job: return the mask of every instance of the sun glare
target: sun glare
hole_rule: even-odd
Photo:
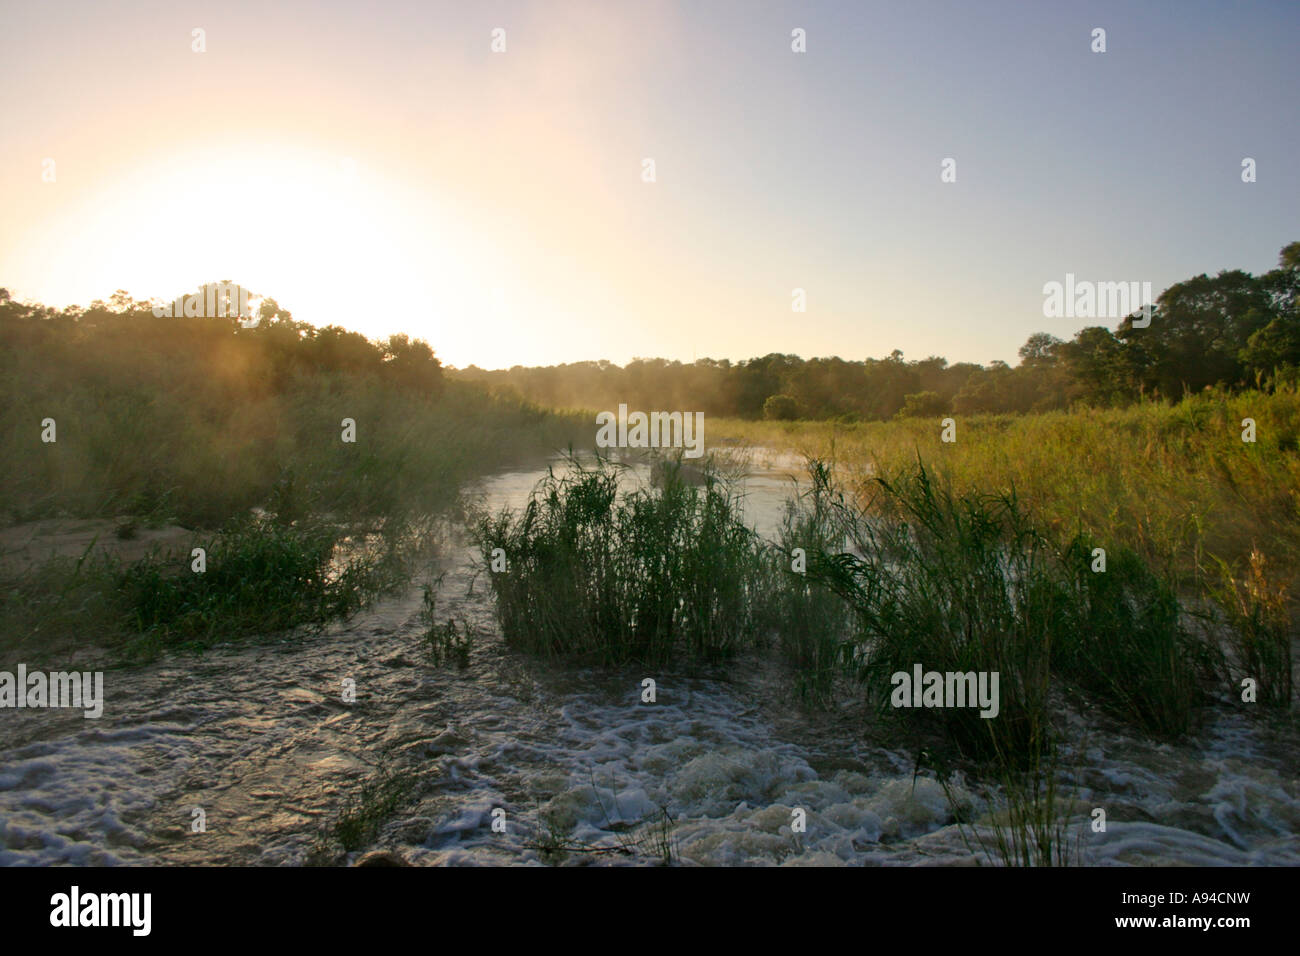
[[[172,155],[113,182],[76,213],[78,222],[56,221],[27,250],[39,261],[43,287],[77,291],[84,303],[122,287],[139,298],[175,296],[209,280],[228,279],[276,300],[317,327],[339,322],[373,337],[400,329],[439,343],[456,320],[502,317],[492,254],[475,250],[471,233],[430,195],[388,182],[353,157],[265,147],[241,151],[238,157],[214,157],[211,152]]]

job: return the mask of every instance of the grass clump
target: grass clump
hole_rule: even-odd
[[[857,553],[818,554],[809,573],[847,599],[860,619],[863,640],[856,652],[856,669],[868,695],[882,713],[891,713],[892,676],[920,664],[925,671],[999,673],[1001,700],[996,718],[982,718],[978,708],[958,707],[908,712],[916,720],[935,718],[961,751],[973,756],[1026,755],[1041,738],[1048,689],[1054,625],[1063,596],[1045,571],[1051,548],[1034,529],[1013,495],[957,495],[935,483],[922,464],[914,473],[892,480],[872,479],[876,495],[869,505],[880,521],[848,515]]]
[[[129,564],[109,553],[94,553],[94,542],[78,560],[55,558],[0,581],[0,619],[6,656],[22,654],[65,658],[84,644],[88,633],[96,635],[102,650],[119,653],[126,664],[152,660],[166,647],[201,649],[219,641],[278,634],[300,626],[315,628],[353,613],[406,580],[416,539],[396,525],[377,535],[352,537],[337,525],[321,521],[287,524],[263,515],[232,522],[221,532],[195,541],[205,550],[205,568],[198,572],[193,555],[155,552]]]
[[[1062,789],[1058,745],[1054,737],[1049,737],[1032,749],[1033,755],[1025,765],[1017,767],[1004,755],[999,755],[995,763],[998,786],[989,792],[989,814],[978,822],[967,819],[967,807],[955,794],[945,773],[939,773],[939,780],[955,816],[964,842],[970,852],[978,858],[977,849],[988,859],[1007,867],[1061,867],[1080,864],[1082,860],[1082,843],[1078,832],[1071,841],[1069,813],[1074,803],[1074,788]]]
[[[774,557],[775,584],[767,593],[767,612],[770,625],[776,632],[779,651],[793,669],[796,693],[807,705],[827,704],[836,678],[845,673],[845,665],[851,661],[855,620],[852,607],[822,581],[809,578],[806,570],[810,555],[845,551],[849,529],[843,520],[847,510],[842,494],[833,486],[831,464],[810,458],[808,467],[811,483],[807,490],[787,500]]]
[[[1196,638],[1184,624],[1184,610],[1171,583],[1157,574],[1131,549],[1120,547],[1105,554],[1105,571],[1092,569],[1098,563],[1091,543],[1078,537],[1062,552],[1062,574],[1074,573],[1069,588],[1070,599],[1061,605],[1057,628],[1060,635],[1053,652],[1053,669],[1069,684],[1122,720],[1156,735],[1175,738],[1190,729],[1204,679],[1212,679],[1220,666],[1212,647]]]
[[[453,664],[462,670],[468,667],[473,643],[473,633],[469,624],[462,621],[459,627],[453,618],[449,618],[441,625],[437,624],[435,591],[434,587],[426,584],[423,589],[423,606],[418,619],[424,629],[423,638],[427,655],[433,666],[438,667],[448,664]]]
[[[1211,556],[1219,580],[1206,586],[1217,610],[1211,617],[1225,625],[1228,633],[1226,661],[1227,676],[1234,689],[1240,689],[1247,679],[1255,681],[1257,700],[1268,707],[1290,709],[1294,693],[1294,669],[1292,653],[1292,622],[1285,588],[1270,579],[1266,566],[1266,559],[1258,549],[1252,549],[1248,562],[1248,570],[1242,573],[1220,558]]]
[[[95,554],[93,541],[79,558],[55,557],[11,575],[0,582],[0,649],[6,662],[25,660],[30,666],[45,660],[67,663],[63,649],[83,643],[88,633],[95,634],[108,643],[120,642],[125,634],[125,619],[116,583],[121,565],[103,553]]]
[[[526,849],[536,850],[544,862],[555,864],[563,863],[571,853],[603,857],[619,856],[652,860],[658,865],[669,866],[680,861],[675,834],[676,823],[666,808],[662,808],[651,820],[629,830],[613,829],[614,840],[613,844],[593,844],[578,840],[570,836],[556,816],[543,816],[541,823],[541,831],[537,839],[523,844]]]
[[[404,579],[404,563],[395,538],[355,546],[337,527],[321,522],[285,524],[260,516],[237,521],[206,542],[206,570],[197,573],[189,562],[152,556],[124,568],[118,581],[134,649],[147,651],[159,646],[177,644],[202,647],[217,641],[250,635],[274,633],[302,625],[322,625],[335,618],[349,616],[381,593],[391,590]]]
[[[676,835],[676,822],[666,805],[660,804],[657,813],[636,822],[626,822],[618,812],[617,797],[614,803],[617,819],[612,819],[596,785],[595,774],[593,770],[590,774],[590,786],[604,818],[604,830],[612,836],[612,842],[594,844],[574,839],[567,829],[572,822],[562,813],[553,811],[539,813],[539,832],[536,840],[523,843],[525,848],[536,850],[545,863],[562,864],[570,853],[595,856],[619,856],[651,860],[659,865],[668,866],[680,861]]]
[[[818,552],[809,574],[845,598],[858,616],[861,633],[853,652],[857,675],[882,713],[900,714],[891,705],[892,675],[921,665],[925,671],[999,673],[1000,701],[997,717],[982,718],[977,707],[948,707],[905,712],[910,722],[933,723],[967,756],[1006,760],[1011,767],[1033,760],[1051,738],[1047,717],[1053,678],[1082,690],[1117,716],[1147,730],[1171,735],[1183,732],[1192,720],[1204,649],[1180,624],[1182,610],[1171,586],[1130,551],[1118,549],[1106,573],[1090,571],[1091,550],[1082,538],[1059,548],[1014,493],[959,492],[937,480],[919,461],[913,470],[870,480],[868,504],[861,512],[837,496],[834,502],[852,536],[853,551]]]
[[[667,469],[659,487],[620,492],[618,466],[600,457],[590,467],[571,457],[566,473],[548,472],[521,513],[481,514],[475,520],[474,537],[490,570],[494,555],[505,560],[507,570],[490,573],[504,639],[514,645],[542,654],[581,657],[609,664],[631,661],[662,663],[678,655],[709,662],[730,656],[753,637],[761,571],[766,563],[765,546],[742,522],[739,501],[729,486],[709,471],[701,488],[686,484],[672,468]]]

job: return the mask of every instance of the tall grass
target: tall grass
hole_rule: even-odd
[[[1053,653],[1053,670],[1090,704],[1099,704],[1113,715],[1151,733],[1173,738],[1189,730],[1206,684],[1222,676],[1222,653],[1187,627],[1186,612],[1170,581],[1149,567],[1135,552],[1126,548],[1112,549],[1106,556],[1106,571],[1093,571],[1093,544],[1084,538],[1074,538],[1062,553],[1060,567],[1070,599],[1061,606],[1056,626],[1061,635]]]
[[[1147,693],[1128,662],[1135,656],[1151,662],[1160,654],[1166,662],[1158,686],[1181,683],[1189,661],[1201,676],[1214,672],[1238,694],[1242,678],[1258,680],[1264,704],[1290,709],[1295,695],[1293,643],[1300,617],[1300,482],[1300,391],[1287,385],[1271,393],[1206,391],[1176,404],[1152,401],[1115,409],[1087,408],[1017,416],[957,416],[957,441],[942,443],[938,420],[913,419],[845,425],[831,422],[765,423],[713,420],[710,431],[716,438],[800,450],[812,456],[834,456],[846,469],[896,475],[919,457],[957,494],[1000,495],[1012,492],[1043,533],[1067,547],[1072,539],[1106,549],[1110,570],[1104,575],[1084,575],[1084,554],[1074,554],[1076,608],[1083,610],[1081,643],[1092,646],[1092,653],[1072,653],[1074,675],[1082,687],[1109,686],[1105,698],[1131,697],[1120,709],[1144,709],[1143,725],[1173,733],[1186,724],[1187,709],[1176,704],[1167,714],[1157,712],[1170,697]],[[1184,613],[1202,618],[1205,640],[1189,645],[1170,636],[1161,652],[1159,633],[1170,634],[1174,598]],[[1242,441],[1242,420],[1256,421],[1256,442]],[[1101,643],[1122,666],[1108,669],[1102,662]],[[1134,628],[1139,632],[1132,640],[1118,636]]]
[[[560,448],[591,420],[584,416],[551,413],[517,398],[494,396],[466,382],[447,382],[433,353],[392,341],[377,343],[338,329],[317,329],[283,314],[255,329],[242,329],[232,319],[156,318],[142,303],[123,311],[95,307],[75,317],[7,302],[0,311],[0,362],[0,441],[6,449],[6,468],[0,471],[0,521],[18,522],[53,516],[108,517],[129,514],[212,530],[254,506],[265,507],[274,490],[292,494],[303,511],[331,511],[356,519],[435,511],[451,503],[460,482],[512,458]],[[356,422],[356,442],[341,441],[344,418]],[[46,418],[57,423],[57,441],[41,440]]]
[[[510,399],[494,398],[454,383],[436,398],[399,393],[368,379],[300,375],[283,394],[235,394],[222,404],[208,404],[207,394],[187,395],[185,382],[116,382],[101,388],[77,379],[59,384],[57,392],[31,394],[16,382],[0,413],[0,428],[10,459],[0,478],[0,497],[10,522],[62,516],[99,517],[133,514],[152,522],[213,529],[255,506],[301,515],[323,511],[358,519],[437,511],[451,505],[462,482],[517,457],[545,452],[571,441],[578,428],[576,419],[554,417]],[[55,418],[58,441],[40,442],[40,421]],[[356,422],[356,442],[342,442],[342,419]]]
[[[859,680],[882,714],[891,713],[892,674],[911,673],[918,663],[927,671],[999,673],[1001,700],[996,718],[981,718],[977,707],[941,708],[935,715],[946,735],[965,753],[985,757],[1000,750],[1024,754],[1042,735],[1055,623],[1065,596],[1046,573],[1051,548],[1029,522],[1013,496],[959,495],[936,485],[923,466],[913,475],[874,480],[878,493],[868,505],[879,520],[848,512],[844,520],[853,530],[856,552],[818,553],[809,574],[845,598],[860,618],[863,640],[855,656]],[[930,711],[908,712],[914,722],[929,719]]]
[[[1011,492],[958,491],[919,462],[893,475],[872,478],[863,501],[837,487],[829,464],[809,462],[810,488],[790,502],[777,545],[765,544],[743,525],[734,493],[711,479],[697,489],[670,478],[658,488],[620,492],[618,467],[605,461],[548,474],[522,511],[479,515],[474,533],[486,567],[506,561],[506,571],[489,572],[504,635],[509,642],[532,651],[616,663],[629,660],[662,662],[676,655],[715,661],[748,644],[761,645],[772,631],[806,699],[822,701],[840,676],[854,678],[882,714],[941,734],[968,757],[1030,759],[1049,741],[1049,695],[1067,690],[1145,732],[1173,738],[1191,728],[1206,682],[1222,677],[1222,656],[1186,625],[1187,615],[1170,580],[1127,548],[1112,550],[1106,570],[1094,570],[1092,542],[1079,534],[1063,543]],[[998,716],[984,718],[974,706],[899,711],[892,706],[895,673],[911,674],[918,663],[926,671],[999,674]],[[806,554],[807,574],[798,572],[798,547]]]
[[[1179,588],[1194,586],[1211,553],[1238,567],[1245,567],[1253,550],[1266,555],[1273,575],[1294,595],[1300,582],[1300,392],[1287,386],[1272,393],[1206,391],[1176,404],[1148,401],[1122,408],[1081,408],[1040,414],[956,416],[956,442],[941,442],[939,417],[865,423],[709,421],[712,438],[794,450],[846,466],[872,467],[880,474],[894,474],[920,457],[959,492],[1002,493],[1012,489],[1044,528],[1064,536],[1083,531],[1109,550],[1126,546],[1160,571],[1169,570]],[[1249,417],[1257,422],[1257,442],[1243,442],[1241,421]]]
[[[78,558],[58,557],[22,570],[0,582],[0,659],[7,663],[65,663],[70,650],[84,644],[89,636],[102,642],[121,646],[128,633],[121,597],[116,587],[121,564],[102,553],[95,553],[93,541]]]
[[[1052,679],[1085,692],[1089,701],[1149,732],[1176,736],[1190,726],[1203,677],[1214,676],[1213,655],[1183,626],[1181,608],[1170,584],[1129,551],[1119,551],[1104,572],[1091,570],[1091,546],[1079,537],[1061,546],[1037,523],[1015,493],[957,492],[918,463],[912,470],[872,479],[867,501],[862,509],[827,489],[840,515],[835,524],[850,529],[855,550],[818,553],[809,574],[845,598],[857,614],[862,630],[854,656],[868,697],[890,714],[891,676],[920,664],[926,671],[999,673],[1001,704],[997,717],[983,718],[975,708],[941,708],[936,718],[907,711],[911,721],[937,720],[948,738],[967,754],[1029,756],[1050,739],[1046,722]],[[813,471],[816,481],[826,483],[825,471]]]
[[[135,647],[152,648],[173,643],[199,647],[256,633],[276,633],[301,625],[318,625],[354,613],[376,596],[396,588],[407,576],[399,538],[391,535],[377,542],[354,542],[342,537],[338,529],[320,522],[287,524],[253,516],[235,522],[205,543],[209,566],[198,574],[185,563],[153,557],[125,567],[118,581]]]
[[[404,527],[389,526],[383,534],[354,539],[339,526],[318,520],[286,523],[264,516],[238,519],[219,532],[194,541],[206,552],[206,568],[196,572],[189,554],[152,553],[131,564],[109,554],[84,555],[80,561],[57,559],[27,570],[0,586],[0,650],[6,655],[33,654],[65,660],[90,650],[117,652],[126,663],[150,660],[167,647],[204,648],[214,643],[261,635],[276,635],[296,627],[319,627],[333,619],[348,616],[405,581],[421,541]],[[94,649],[82,647],[89,638],[99,645]]]
[[[8,307],[0,327],[12,349],[0,350],[0,437],[6,462],[0,473],[0,523],[52,518],[113,518],[124,541],[141,525],[179,524],[209,546],[210,566],[205,574],[191,574],[187,562],[158,557],[127,567],[104,555],[43,565],[0,582],[0,648],[57,651],[92,637],[119,646],[127,637],[143,657],[175,643],[193,644],[306,624],[348,614],[393,582],[397,566],[355,536],[379,532],[392,545],[400,528],[452,507],[463,482],[519,457],[541,454],[572,440],[584,422],[458,382],[443,382],[431,354],[410,367],[379,345],[284,321],[251,332],[221,319],[155,319],[146,308],[118,314],[94,308],[78,319]],[[355,422],[355,441],[343,441],[343,419]],[[55,441],[42,441],[45,420],[54,420]],[[274,522],[250,518],[257,509],[275,515]]]
[[[735,491],[710,472],[701,488],[689,485],[669,467],[658,486],[620,492],[620,466],[600,458],[591,466],[571,458],[564,472],[549,471],[521,513],[479,514],[473,533],[488,568],[503,553],[508,570],[489,573],[503,633],[508,642],[538,653],[586,658],[604,663],[635,661],[659,664],[677,656],[714,661],[730,656],[753,638],[767,559],[764,546],[743,523]]]
[[[1271,580],[1264,557],[1259,551],[1252,551],[1246,572],[1240,572],[1221,559],[1214,559],[1220,578],[1207,586],[1219,612],[1213,616],[1214,623],[1221,623],[1228,635],[1227,670],[1235,693],[1247,679],[1257,684],[1257,701],[1273,708],[1289,708],[1294,695],[1294,666],[1292,652],[1293,625],[1287,613],[1287,595],[1284,587]]]
[[[808,463],[810,482],[805,490],[788,498],[778,535],[774,586],[768,590],[765,610],[769,625],[775,631],[780,652],[794,670],[796,691],[805,704],[828,704],[833,686],[852,659],[856,620],[851,606],[821,581],[808,578],[807,562],[818,554],[843,552],[853,527],[844,520],[847,510],[841,493],[834,486],[831,464],[812,458]]]

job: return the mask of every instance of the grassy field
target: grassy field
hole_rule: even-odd
[[[1275,393],[1201,394],[1175,405],[1151,402],[1118,409],[1082,409],[1033,415],[955,417],[955,443],[941,442],[941,419],[915,418],[845,425],[831,422],[762,422],[711,419],[708,424],[710,441],[728,440],[794,451],[834,462],[842,479],[861,488],[865,474],[892,475],[912,468],[918,460],[957,491],[1015,492],[1022,506],[1050,530],[1067,537],[1083,532],[1104,548],[1129,548],[1188,588],[1224,584],[1220,559],[1242,587],[1284,588],[1288,607],[1300,581],[1300,452],[1300,395],[1293,388]],[[1256,422],[1256,442],[1242,441],[1242,420]]]

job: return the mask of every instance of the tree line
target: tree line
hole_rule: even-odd
[[[164,362],[202,370],[203,380],[194,382],[196,392],[217,383],[246,392],[280,394],[292,388],[295,379],[323,374],[358,379],[374,379],[408,393],[437,397],[444,387],[444,369],[428,343],[401,333],[376,341],[337,325],[318,327],[297,319],[272,297],[257,298],[256,324],[242,322],[234,311],[227,315],[157,316],[158,300],[136,300],[121,289],[106,302],[98,299],[86,307],[72,306],[62,309],[14,300],[7,290],[0,287],[0,350],[17,361],[36,366],[52,375],[73,373],[80,378],[94,379],[102,375],[150,376],[148,370]],[[199,288],[196,300],[203,302],[209,289],[231,284],[217,283]]]
[[[270,297],[258,299],[256,327],[249,328],[235,317],[157,317],[154,300],[141,301],[120,290],[108,300],[62,309],[17,301],[0,288],[0,345],[9,356],[39,356],[68,350],[86,364],[120,368],[184,352],[188,360],[202,355],[218,380],[230,379],[235,368],[242,386],[279,393],[301,374],[332,373],[375,378],[406,391],[437,397],[449,376],[551,408],[611,409],[622,403],[634,408],[682,409],[738,418],[875,420],[916,415],[1035,412],[1083,404],[1117,406],[1148,396],[1175,400],[1207,388],[1266,388],[1300,380],[1300,241],[1281,250],[1278,267],[1258,277],[1238,269],[1194,277],[1167,288],[1155,301],[1148,324],[1128,315],[1114,331],[1101,325],[1083,328],[1067,342],[1040,331],[1019,348],[1019,364],[950,362],[939,356],[907,361],[897,349],[882,359],[811,358],[778,353],[736,362],[706,358],[690,363],[642,357],[620,366],[604,360],[502,370],[444,368],[429,343],[399,333],[377,341],[338,326],[317,327],[297,319]]]
[[[1268,388],[1300,378],[1300,241],[1281,250],[1278,267],[1258,277],[1239,270],[1222,271],[1216,276],[1199,275],[1167,288],[1155,301],[1148,324],[1133,312],[1113,330],[1103,326],[1084,327],[1068,342],[1044,332],[1033,334],[1019,350],[1019,363],[953,363],[939,356],[907,361],[899,350],[882,359],[805,358],[777,353],[738,362],[706,358],[690,363],[640,357],[623,366],[601,361],[490,371],[473,366],[448,373],[552,407],[612,409],[622,402],[634,408],[678,408],[737,418],[870,420],[913,415],[1036,412],[1083,404],[1109,406],[1126,404],[1147,396],[1175,400],[1207,388]]]

